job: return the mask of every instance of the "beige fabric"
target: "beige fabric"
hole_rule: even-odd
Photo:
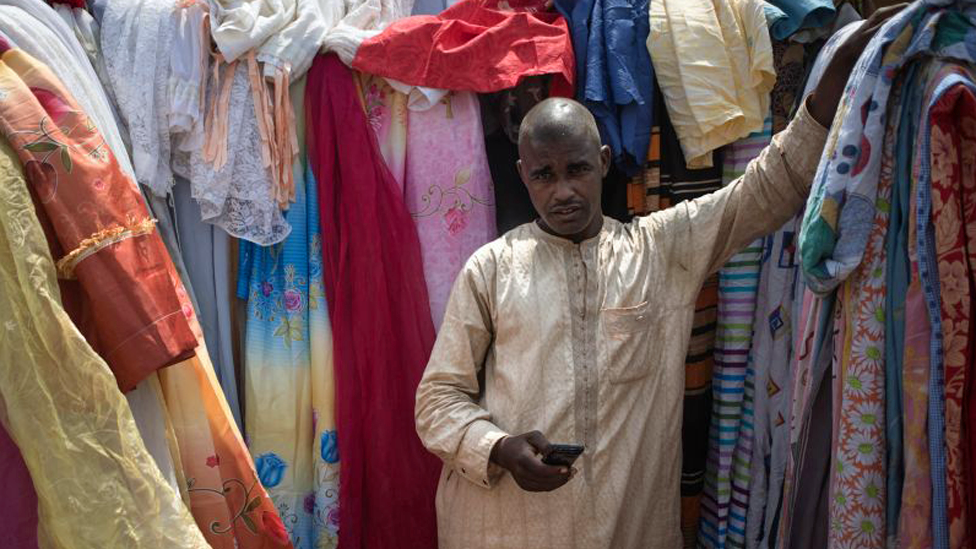
[[[682,545],[679,527],[680,438],[685,357],[696,295],[704,279],[742,246],[782,225],[803,205],[827,133],[802,109],[796,120],[748,168],[744,177],[716,193],[625,224],[606,219],[601,235],[577,245],[544,232],[534,224],[523,225],[477,251],[458,276],[432,356],[417,393],[417,430],[426,447],[445,461],[436,498],[441,549],[514,548],[676,548]],[[487,461],[493,443],[506,434],[520,434],[536,428],[555,443],[583,443],[587,450],[577,463],[579,474],[565,486],[551,493],[522,492],[511,476]]]
[[[86,342],[61,305],[55,267],[19,161],[5,140],[0,139],[0,420],[18,446],[29,469],[38,498],[40,547],[59,549],[131,548],[135,549],[210,548],[177,492],[166,482],[143,443],[129,407],[107,365]]]
[[[656,77],[667,106],[669,117],[676,132],[689,168],[711,167],[712,151],[762,129],[764,120],[769,111],[769,94],[775,82],[772,47],[761,0],[652,0],[649,11],[650,33],[647,42],[654,64]]]

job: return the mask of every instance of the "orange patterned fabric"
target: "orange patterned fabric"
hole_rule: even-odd
[[[36,207],[56,261],[86,247],[99,246],[106,234],[146,222],[150,215],[133,181],[125,177],[101,135],[52,73],[44,66],[21,51],[14,49],[4,52],[0,66],[0,128],[21,160]],[[94,349],[108,362],[123,392],[131,389],[153,371],[191,357],[197,344],[170,276],[171,263],[157,232],[143,233],[119,240],[76,262],[72,269],[77,281],[61,281],[62,298],[66,309]]]

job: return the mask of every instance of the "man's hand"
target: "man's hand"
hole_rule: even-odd
[[[816,88],[808,99],[807,108],[816,121],[826,128],[830,127],[845,87],[857,61],[871,39],[890,18],[906,7],[907,2],[882,8],[876,11],[838,47],[826,68]]]
[[[546,455],[549,450],[550,442],[538,431],[533,431],[522,435],[505,437],[497,442],[491,451],[490,460],[501,467],[509,471],[519,486],[526,491],[541,492],[556,490],[572,478],[573,472],[569,467],[561,466],[552,466],[542,463],[540,456]]]

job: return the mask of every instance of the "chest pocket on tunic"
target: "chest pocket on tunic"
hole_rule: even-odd
[[[620,308],[604,308],[601,312],[608,362],[609,378],[611,383],[621,383],[638,380],[649,374],[653,364],[660,360],[659,343],[663,335],[660,330],[661,312],[654,304],[646,301],[636,306]]]

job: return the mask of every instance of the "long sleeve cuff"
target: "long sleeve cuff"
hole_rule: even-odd
[[[501,468],[490,462],[490,456],[492,449],[497,442],[508,435],[488,420],[478,420],[469,426],[461,442],[454,465],[455,469],[463,476],[473,483],[484,488],[490,488],[504,472]]]
[[[789,169],[798,181],[805,182],[807,189],[811,185],[816,173],[828,134],[828,129],[824,127],[814,119],[807,109],[807,101],[804,101],[788,128],[777,136],[778,146]]]

